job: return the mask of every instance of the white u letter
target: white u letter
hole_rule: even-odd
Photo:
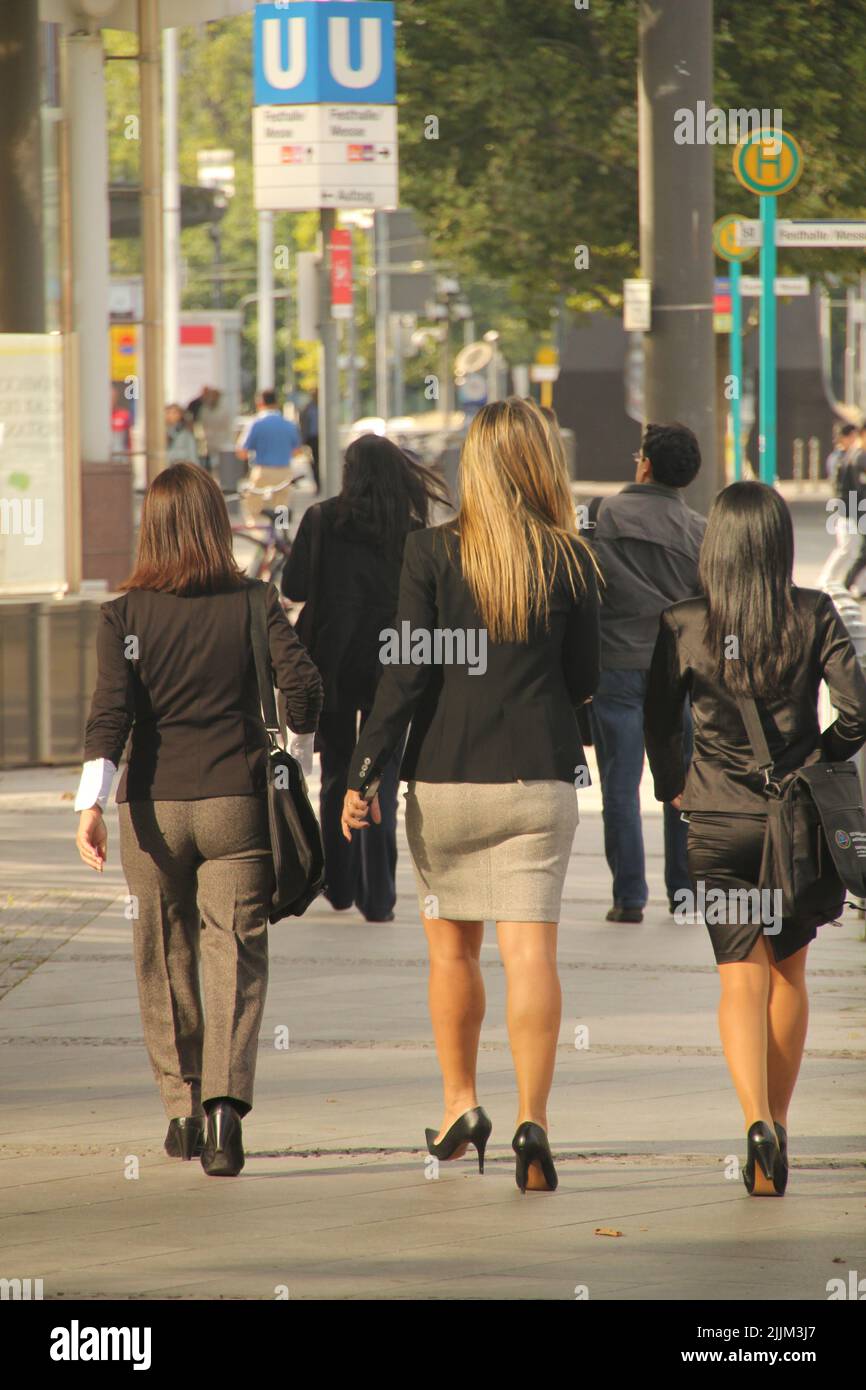
[[[365,17],[360,20],[361,41],[361,63],[359,68],[353,69],[350,65],[350,22],[347,17],[329,18],[328,33],[329,65],[332,76],[342,86],[355,89],[370,87],[382,72],[381,21],[373,17]]]
[[[289,56],[289,68],[282,67],[281,40],[282,21],[278,19],[265,19],[262,24],[264,72],[266,80],[273,88],[287,90],[296,87],[303,81],[307,65],[306,42],[306,20],[302,17],[289,17],[288,22]]]

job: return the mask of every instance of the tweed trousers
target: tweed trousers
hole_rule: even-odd
[[[268,962],[267,913],[274,882],[265,799],[250,795],[183,801],[137,801],[119,804],[121,861],[132,900],[134,952],[144,1039],[168,1117],[200,1116],[204,1102],[222,1095],[234,1099],[244,1114],[252,1104],[257,1048],[267,986]]]

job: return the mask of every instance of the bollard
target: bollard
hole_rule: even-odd
[[[820,477],[820,439],[816,436],[810,436],[808,443],[808,457],[809,479],[812,484],[818,484]]]
[[[794,480],[798,485],[798,490],[802,490],[804,482],[804,442],[802,438],[798,437],[793,440],[793,476]]]

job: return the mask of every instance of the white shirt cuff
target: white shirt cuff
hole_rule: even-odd
[[[98,806],[103,810],[108,799],[117,769],[114,763],[104,758],[97,758],[84,763],[80,781],[74,804],[74,811],[86,810]]]

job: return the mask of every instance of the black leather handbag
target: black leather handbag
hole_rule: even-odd
[[[863,807],[863,795],[856,766],[850,761],[824,761],[817,757],[778,779],[774,774],[774,765],[754,699],[740,697],[738,702],[757,766],[764,778],[768,812],[759,887],[781,891],[782,917],[796,917],[799,922],[817,926],[841,916],[847,891],[860,900],[866,895],[866,812]]]
[[[267,634],[266,586],[256,583],[248,589],[251,637],[262,713],[268,741],[267,760],[267,794],[269,829],[275,883],[269,919],[271,924],[289,916],[301,916],[324,888],[324,853],[320,828],[309,797],[306,781],[300,764],[281,744]]]

